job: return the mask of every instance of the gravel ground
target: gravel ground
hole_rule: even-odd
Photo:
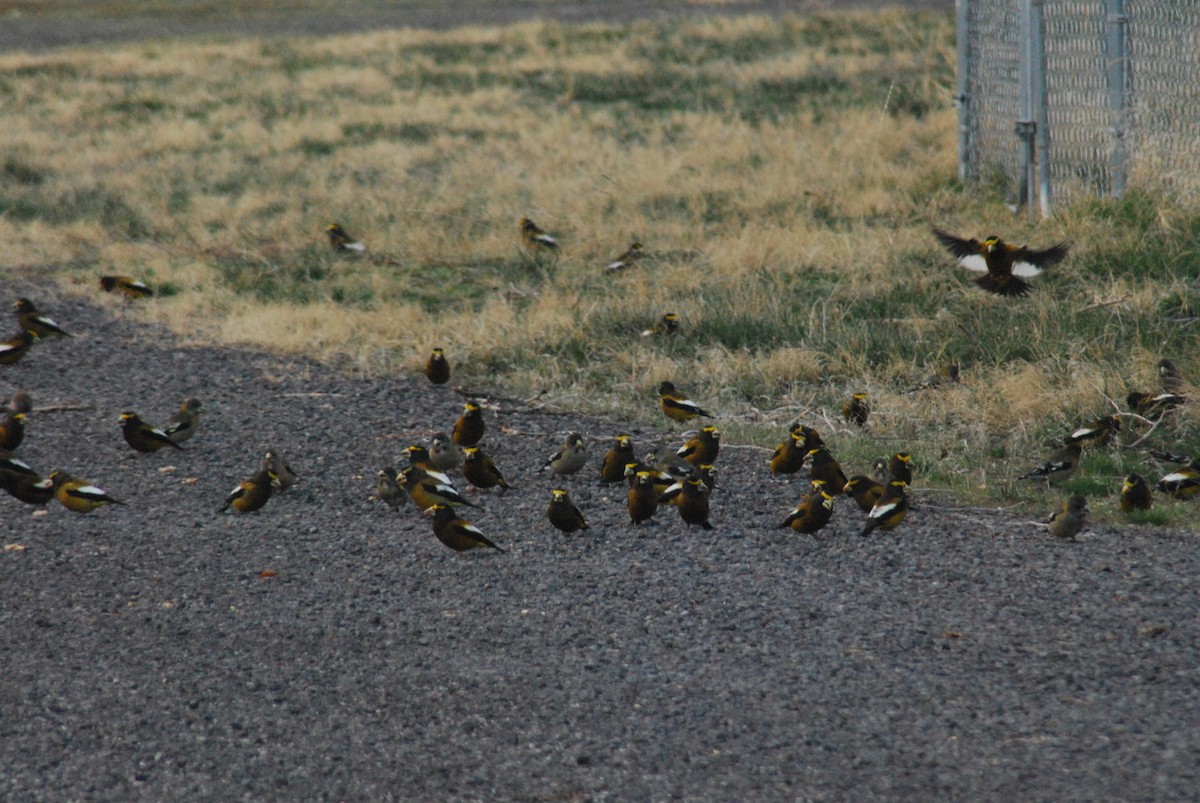
[[[624,425],[540,412],[503,398],[489,401],[487,446],[518,489],[504,496],[484,495],[470,517],[508,552],[453,554],[411,507],[394,513],[370,497],[376,468],[397,460],[402,446],[452,424],[462,398],[417,376],[362,379],[307,361],[250,351],[187,346],[163,331],[137,324],[122,304],[69,296],[28,277],[4,282],[5,298],[28,294],[76,337],[42,343],[18,366],[0,366],[0,395],[26,387],[45,411],[32,414],[22,455],[37,469],[67,468],[129,502],[80,516],[53,504],[45,513],[0,497],[3,542],[24,547],[1,552],[0,800],[332,799],[355,800],[1110,799],[1191,799],[1200,784],[1200,568],[1194,534],[1092,526],[1077,543],[1062,543],[1004,514],[921,505],[895,533],[859,538],[861,514],[840,500],[832,528],[815,539],[776,529],[803,483],[768,480],[762,451],[726,447],[719,460],[724,489],[713,496],[713,532],[689,530],[668,510],[643,529],[628,526],[621,491],[596,485],[597,459],[567,485],[592,524],[583,537],[563,537],[543,520],[551,481],[535,471],[569,429],[605,440]],[[115,419],[126,408],[163,421],[190,394],[210,410],[184,452],[136,455],[123,444]],[[226,492],[252,472],[267,445],[279,449],[302,475],[301,484],[254,515],[216,515]],[[668,430],[634,430],[639,451]]]

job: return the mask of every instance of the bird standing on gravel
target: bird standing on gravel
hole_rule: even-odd
[[[713,464],[718,456],[720,447],[720,432],[718,427],[710,425],[701,429],[694,438],[688,440],[676,453],[678,457],[695,466],[703,464]]]
[[[462,453],[445,432],[435,432],[431,438],[428,454],[428,459],[430,466],[439,471],[444,472],[458,468],[462,462]]]
[[[433,516],[433,530],[436,537],[446,546],[458,552],[480,548],[490,548],[504,553],[504,550],[491,541],[475,526],[468,521],[458,517],[452,507],[439,503],[426,510],[426,514]]]
[[[869,514],[867,524],[860,535],[865,536],[877,528],[888,530],[894,529],[905,517],[909,508],[907,493],[907,484],[899,480],[891,480],[884,490],[878,501],[872,508]]]
[[[397,482],[397,474],[394,467],[388,466],[377,471],[376,496],[393,510],[397,510],[404,502],[407,495]]]
[[[167,447],[182,450],[181,446],[171,439],[166,432],[143,421],[136,412],[127,411],[122,413],[119,418],[123,436],[128,445],[136,451],[144,453],[151,453]]]
[[[179,411],[170,417],[162,429],[171,440],[177,444],[187,440],[193,436],[198,428],[199,420],[203,407],[198,399],[189,397],[182,404]]]
[[[496,465],[492,457],[484,453],[479,447],[468,447],[463,450],[464,458],[462,469],[464,478],[473,486],[480,489],[488,489],[499,486],[504,492],[511,488]]]
[[[638,471],[627,495],[627,509],[630,515],[632,525],[637,525],[653,517],[657,510],[659,493],[655,488],[655,474],[647,471]]]
[[[1084,525],[1088,509],[1086,498],[1081,495],[1075,494],[1066,499],[1060,509],[1054,513],[1047,523],[1050,534],[1057,538],[1065,540],[1074,540]]]
[[[600,478],[602,483],[614,483],[625,479],[625,466],[637,462],[634,451],[631,436],[626,434],[617,434],[614,439],[614,444],[606,454],[602,463]]]
[[[14,307],[20,326],[23,330],[30,331],[42,339],[55,336],[63,336],[70,337],[71,335],[62,329],[54,320],[40,312],[36,307],[33,302],[26,298],[19,298]]]
[[[556,452],[548,458],[539,471],[544,471],[548,468],[553,474],[561,476],[577,473],[585,465],[587,458],[586,445],[582,436],[574,432],[569,434],[564,442]]]
[[[22,390],[18,390],[13,395],[9,401],[8,406],[10,412],[17,413],[28,413],[32,411],[33,407],[32,396],[28,391]]]
[[[446,384],[449,380],[451,375],[451,368],[442,348],[434,348],[428,358],[424,366],[423,371],[428,380],[433,384],[438,385]]]
[[[869,513],[884,491],[884,485],[862,474],[850,477],[843,488],[843,492],[852,498],[863,512]]]
[[[826,447],[822,446],[810,450],[808,455],[811,459],[811,480],[823,482],[827,492],[834,496],[842,493],[848,481],[840,464],[832,455]]]
[[[0,365],[9,365],[17,363],[27,354],[31,347],[38,339],[34,332],[24,330],[0,342]]]
[[[468,400],[464,405],[463,413],[455,423],[452,436],[455,444],[464,447],[477,445],[482,439],[486,429],[485,423],[480,406],[472,400]]]
[[[246,513],[260,509],[268,502],[272,495],[277,477],[268,469],[264,468],[251,478],[240,483],[232,489],[223,504],[218,510],[218,514],[230,508],[239,513]]]
[[[15,451],[22,444],[25,434],[25,413],[19,412],[9,412],[0,424],[0,449],[8,451]]]
[[[805,534],[813,534],[826,526],[831,519],[835,497],[824,489],[824,483],[819,480],[813,482],[813,490],[804,496],[799,504],[794,508],[786,519],[780,524],[778,528],[792,528],[795,532]]]
[[[55,497],[64,507],[75,512],[84,514],[89,513],[99,507],[110,504],[125,504],[110,496],[97,486],[76,478],[62,470],[55,470],[50,475]]]
[[[339,253],[361,253],[365,251],[365,244],[355,241],[344,229],[339,223],[332,223],[327,226],[326,231],[331,243],[332,248]]]
[[[686,398],[682,393],[678,392],[671,381],[662,381],[658,388],[660,408],[665,415],[677,422],[685,422],[697,417],[704,417],[711,418],[711,415],[694,402]]]
[[[1064,242],[1042,250],[1036,250],[1023,246],[1018,247],[1006,243],[996,236],[989,236],[986,240],[964,239],[935,228],[933,232],[942,245],[957,259],[962,267],[985,274],[976,279],[976,284],[986,291],[1008,297],[1022,297],[1030,292],[1030,285],[1022,279],[1039,275],[1046,269],[1060,262],[1068,253],[1070,245]]]
[[[582,514],[572,501],[567,490],[561,489],[553,489],[551,500],[546,509],[547,518],[554,527],[563,532],[568,534],[588,528]]]
[[[781,474],[793,474],[799,472],[805,463],[809,450],[805,448],[803,432],[797,429],[789,433],[788,439],[775,448],[770,461],[770,468],[772,476],[777,476]]]
[[[268,471],[272,476],[272,484],[275,489],[284,493],[298,482],[299,476],[279,453],[273,449],[269,449],[264,454],[260,466],[261,470]]]
[[[398,479],[419,509],[425,511],[437,504],[450,505],[463,505],[478,507],[460,494],[451,484],[439,481],[418,466],[413,465],[401,470]]]
[[[678,490],[668,489],[658,501],[660,503],[674,503],[677,507],[681,518],[687,525],[698,526],[708,531],[714,528],[708,521],[709,515],[709,498],[710,490],[700,477],[691,477],[678,484]],[[678,500],[673,496],[678,493]]]

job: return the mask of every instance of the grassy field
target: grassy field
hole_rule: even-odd
[[[315,355],[368,374],[415,371],[433,345],[445,347],[460,383],[624,419],[658,421],[655,386],[668,378],[716,413],[728,442],[773,446],[796,417],[822,429],[847,468],[861,471],[873,456],[904,448],[914,452],[921,485],[967,498],[1018,503],[1032,494],[1016,477],[1040,461],[1069,428],[1113,411],[1130,389],[1157,389],[1157,359],[1172,356],[1188,377],[1200,376],[1195,318],[1200,208],[1158,193],[1149,180],[1120,201],[1084,199],[1043,222],[1012,217],[1000,187],[960,186],[955,178],[952,21],[942,13],[844,13],[801,18],[704,18],[583,26],[542,23],[446,32],[394,31],[332,38],[155,43],[0,57],[6,135],[0,149],[0,259],[8,266],[52,266],[65,284],[91,294],[99,273],[133,273],[161,290],[145,314],[199,340],[251,344]],[[985,295],[937,245],[930,225],[969,236],[992,234],[1040,246],[1070,239],[1073,253],[1020,301]],[[1098,515],[1112,514],[1124,472],[1162,473],[1136,448],[1091,453],[1068,488],[1088,493]],[[1188,407],[1159,425],[1144,444],[1200,452],[1200,415]],[[516,220],[528,215],[563,243],[558,258],[533,258],[521,248]],[[840,422],[840,404],[857,390],[870,393],[874,412],[865,432]],[[323,229],[336,220],[369,246],[364,259],[335,255]],[[962,365],[962,382],[943,391],[905,392],[950,362]],[[606,275],[601,267],[635,240],[646,245],[646,258],[628,271]],[[640,335],[667,311],[680,315],[683,331],[673,338]],[[1187,506],[1163,500],[1149,521],[1184,521]],[[1128,418],[1121,440],[1133,444],[1149,426]],[[1033,493],[1032,507],[1057,498]]]

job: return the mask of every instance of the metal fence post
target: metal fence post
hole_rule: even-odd
[[[1031,109],[1035,123],[1035,167],[1038,203],[1042,217],[1049,218],[1051,210],[1050,135],[1047,89],[1044,10],[1045,0],[1032,0],[1031,5],[1030,45],[1031,55],[1030,63]]]
[[[1106,0],[1106,54],[1109,107],[1112,114],[1112,126],[1113,144],[1110,160],[1110,192],[1115,197],[1121,197],[1125,190],[1128,171],[1128,151],[1126,139],[1127,122],[1126,113],[1128,62],[1126,27],[1128,21],[1124,0]]]
[[[1018,98],[1018,118],[1015,124],[1015,134],[1021,141],[1021,162],[1017,204],[1032,209],[1035,202],[1035,156],[1034,135],[1036,124],[1033,114],[1032,81],[1032,69],[1033,21],[1032,0],[1022,0],[1020,11],[1019,30]]]
[[[969,94],[971,62],[971,52],[969,36],[969,0],[955,0],[956,26],[956,68],[957,84],[956,88],[958,165],[957,169],[959,181],[963,182],[976,177],[972,168],[973,158],[970,152],[971,145],[970,126]]]

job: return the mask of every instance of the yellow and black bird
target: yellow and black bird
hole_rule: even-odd
[[[434,348],[428,358],[423,369],[425,375],[432,384],[439,385],[445,384],[449,381],[451,374],[451,368],[442,348]]]
[[[810,450],[808,455],[811,460],[811,478],[814,482],[818,480],[824,483],[824,487],[833,497],[841,494],[848,481],[840,464],[826,447],[822,446]]]
[[[879,499],[869,512],[866,526],[860,535],[865,536],[877,528],[888,530],[895,528],[905,517],[909,508],[907,493],[907,484],[899,480],[891,480],[885,488]]]
[[[1160,393],[1145,393],[1133,391],[1129,393],[1126,400],[1128,406],[1131,411],[1148,419],[1157,420],[1170,410],[1185,403],[1188,399],[1181,394],[1168,392]]]
[[[452,485],[439,481],[417,466],[408,466],[399,473],[400,480],[419,510],[427,510],[437,504],[452,505],[465,505],[473,507],[480,507],[462,496]]]
[[[46,338],[56,336],[63,336],[70,337],[71,335],[62,329],[54,320],[40,312],[29,298],[22,297],[18,299],[14,306],[20,326],[23,330],[32,332],[40,338]]]
[[[480,406],[475,401],[469,400],[465,403],[463,412],[454,425],[452,437],[455,444],[464,447],[477,445],[482,439],[485,433],[486,427]]]
[[[674,313],[665,313],[654,326],[641,332],[642,337],[647,337],[657,335],[669,336],[677,334],[680,330],[680,320],[678,315]]]
[[[939,367],[935,373],[931,375],[915,386],[905,392],[911,394],[924,390],[941,388],[953,384],[957,384],[960,380],[960,366],[955,363],[948,363]]]
[[[706,530],[710,530],[714,528],[709,522],[709,498],[710,490],[699,477],[693,477],[683,480],[678,491],[668,489],[658,501],[660,503],[671,503],[677,506],[681,518],[687,525],[698,526]]]
[[[826,526],[831,519],[835,497],[823,489],[823,483],[815,481],[811,492],[806,494],[785,520],[780,524],[778,528],[792,528],[795,532],[805,534],[814,534]]]
[[[1047,522],[1049,533],[1057,538],[1065,540],[1075,540],[1075,536],[1079,533],[1084,525],[1086,516],[1089,511],[1086,499],[1081,495],[1075,494],[1065,500],[1059,510],[1055,512]]]
[[[561,476],[577,473],[585,465],[587,458],[586,445],[582,436],[578,433],[572,431],[554,454],[549,457],[539,471],[550,469],[552,473]]]
[[[614,483],[625,479],[625,465],[636,462],[631,435],[625,434],[617,434],[614,439],[614,444],[605,455],[601,468],[600,478],[602,483]]]
[[[805,448],[804,434],[798,430],[793,430],[789,435],[787,440],[776,447],[770,461],[770,467],[773,477],[782,474],[793,474],[799,472],[807,459],[809,449]]]
[[[1021,477],[1019,479],[1043,479],[1053,485],[1058,483],[1072,476],[1078,468],[1081,452],[1081,446],[1077,442],[1065,445],[1053,453],[1049,459]]]
[[[1180,393],[1187,389],[1188,384],[1179,371],[1176,365],[1171,359],[1163,358],[1158,362],[1158,369],[1161,385],[1163,390],[1168,393]]]
[[[183,442],[190,438],[196,433],[203,408],[202,403],[194,397],[188,397],[181,405],[180,410],[170,417],[161,430],[176,444]]]
[[[1187,465],[1169,473],[1161,478],[1156,486],[1159,491],[1181,500],[1188,500],[1200,494],[1200,460],[1194,460]]]
[[[690,439],[677,450],[676,455],[694,466],[714,463],[719,453],[720,445],[720,432],[718,427],[710,425],[702,428],[694,438]]]
[[[864,475],[859,474],[850,477],[843,488],[843,492],[853,498],[856,503],[863,512],[869,513],[883,493],[884,485]]]
[[[32,396],[28,391],[22,390],[17,390],[10,399],[8,405],[9,411],[13,413],[30,413],[33,408]]]
[[[267,471],[271,474],[273,487],[278,491],[285,492],[298,482],[299,476],[279,453],[273,449],[269,449],[264,453],[259,469]]]
[[[501,552],[505,551],[485,536],[475,525],[457,516],[453,507],[439,502],[427,509],[426,514],[433,517],[433,531],[438,540],[446,546],[458,552],[481,548],[490,548]]]
[[[56,497],[53,479],[43,478],[21,461],[10,458],[0,461],[0,488],[19,501],[27,504],[44,505]]]
[[[445,432],[437,432],[432,435],[428,452],[428,463],[437,471],[445,472],[458,468],[462,462],[462,452],[451,440]]]
[[[552,498],[546,509],[547,518],[554,527],[565,533],[571,533],[588,528],[583,515],[569,497],[568,491],[563,489],[553,489]]]
[[[181,446],[171,439],[166,432],[143,421],[137,413],[130,411],[122,412],[119,418],[123,436],[128,445],[136,451],[144,453],[151,453],[167,447],[182,450]]]
[[[630,515],[632,525],[637,525],[652,518],[657,510],[660,493],[655,488],[655,476],[652,472],[638,471],[627,495],[627,509]]]
[[[1078,427],[1065,438],[1064,443],[1068,444],[1076,443],[1084,447],[1094,447],[1105,446],[1111,442],[1116,432],[1120,431],[1122,425],[1117,415],[1108,415],[1089,424]]]
[[[559,246],[558,241],[548,234],[530,219],[522,216],[518,223],[523,243],[530,254],[535,256],[542,250],[556,251]]]
[[[645,474],[649,477],[656,495],[656,500],[674,484],[678,481],[677,477],[659,468],[653,461],[649,459],[652,455],[648,455],[643,461],[627,464],[625,471],[630,488],[637,484],[638,475]]]
[[[221,513],[230,508],[239,513],[251,512],[261,508],[268,502],[274,492],[276,476],[268,469],[264,468],[249,479],[240,483],[232,489],[217,512]]]
[[[906,452],[898,452],[893,454],[888,463],[888,474],[890,480],[899,480],[910,486],[912,485],[913,477],[913,471],[911,461],[911,455]]]
[[[388,466],[377,471],[376,496],[393,510],[398,510],[405,500],[407,496],[406,492],[400,487],[397,481],[397,474],[394,467]]]
[[[671,381],[662,381],[658,388],[660,408],[665,415],[677,422],[685,422],[697,417],[704,417],[711,418],[711,415],[694,402],[686,398],[682,393],[678,392]]]
[[[1120,509],[1126,513],[1136,511],[1149,510],[1152,506],[1152,496],[1149,484],[1143,476],[1137,473],[1131,473],[1124,478],[1120,498]]]
[[[604,269],[607,272],[614,272],[623,270],[633,266],[643,256],[643,245],[637,241],[631,243],[627,250],[614,260],[608,263]]]
[[[331,243],[332,248],[336,251],[342,253],[350,252],[355,253],[363,253],[366,249],[363,243],[355,241],[344,229],[339,223],[332,223],[327,226],[326,231]]]
[[[36,334],[26,329],[0,342],[0,365],[10,365],[19,362],[28,352],[32,346],[38,339]]]
[[[153,290],[142,282],[126,275],[101,276],[99,282],[102,291],[119,294],[131,299],[139,299],[153,296]]]
[[[852,423],[860,427],[864,427],[867,422],[870,411],[870,406],[867,393],[855,393],[842,407],[843,418],[849,423]]]
[[[499,487],[505,492],[512,487],[507,483],[491,457],[476,447],[467,447],[463,450],[464,458],[462,470],[464,478],[474,487],[480,489],[487,489]]]
[[[410,465],[418,467],[442,484],[453,485],[451,478],[445,472],[433,465],[432,456],[427,447],[420,444],[413,444],[403,450],[408,460]]]
[[[53,485],[55,498],[66,508],[78,513],[89,513],[99,507],[110,504],[124,504],[123,502],[112,497],[98,487],[83,480],[78,479],[62,470],[54,470],[49,477]]]
[[[0,449],[11,451],[17,450],[23,441],[25,434],[25,413],[19,412],[9,412],[0,423]]]
[[[962,267],[985,274],[976,279],[976,284],[986,291],[1008,297],[1021,297],[1030,293],[1030,286],[1024,279],[1038,275],[1061,261],[1068,254],[1070,246],[1064,242],[1039,251],[1025,246],[1016,246],[1006,243],[996,236],[990,236],[983,241],[961,238],[934,227],[933,232],[942,245],[957,259]]]

